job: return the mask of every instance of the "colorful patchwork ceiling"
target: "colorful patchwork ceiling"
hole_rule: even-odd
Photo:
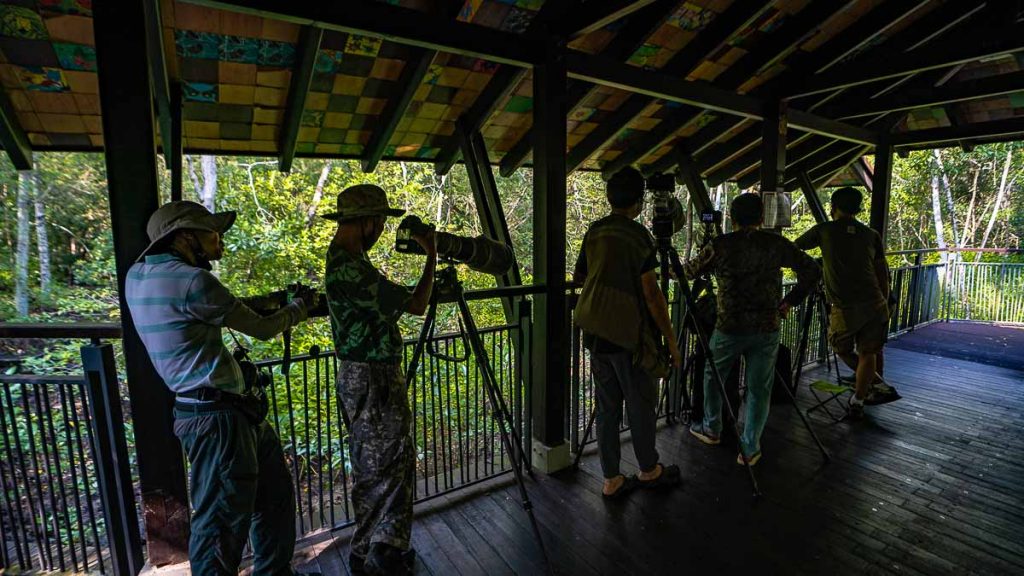
[[[189,152],[278,155],[292,74],[297,64],[300,27],[291,23],[209,8],[174,0],[160,0],[166,65],[170,79],[182,85],[184,147]],[[0,80],[34,148],[44,150],[99,150],[103,145],[90,0],[7,0],[0,2]],[[295,152],[303,156],[363,157],[374,134],[383,129],[385,109],[406,89],[398,82],[417,49],[369,37],[330,31],[324,32],[300,120]],[[758,4],[749,17],[680,76],[746,93],[755,93],[863,18],[898,0],[860,0],[837,3],[828,12],[810,0],[777,0]],[[497,63],[441,52],[432,61],[384,149],[385,159],[433,160],[455,141],[456,121],[473,105],[500,68]],[[742,0],[684,0],[652,22],[647,33],[623,52],[621,35],[641,12],[572,40],[571,49],[600,55],[612,49],[631,65],[654,70],[668,66],[724,14]],[[642,146],[643,154],[632,162],[647,167],[720,116],[715,113],[693,113],[676,103],[650,98],[608,140],[590,151],[581,168],[597,169]],[[415,10],[451,14],[460,21],[523,35],[543,8],[544,0],[380,0]],[[527,73],[502,97],[481,129],[492,161],[499,162],[528,132],[532,123],[532,75]],[[913,110],[897,128],[911,130],[1024,116],[1024,92],[940,107]],[[593,86],[569,113],[567,144],[572,151],[603,123],[611,120],[632,95],[620,89]],[[845,54],[847,60],[901,32],[944,2],[935,0]],[[952,82],[1020,70],[1019,60],[1009,58],[965,67],[946,81]],[[723,143],[752,125],[727,126],[717,138]],[[808,9],[828,14],[807,26]],[[796,28],[803,30],[790,44],[777,42]],[[650,131],[669,132],[662,141],[651,143]],[[771,59],[759,60],[766,46],[779,52]],[[751,59],[762,63],[748,71]]]

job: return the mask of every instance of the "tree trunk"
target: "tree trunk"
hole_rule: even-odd
[[[932,197],[933,218],[936,237],[936,245],[941,250],[945,250],[947,247],[945,239],[944,228],[941,211],[939,176],[937,174],[933,174],[931,179]],[[948,252],[942,252],[941,260],[944,264],[948,259]]]
[[[210,212],[214,212],[215,208],[217,187],[217,174],[216,157],[211,155],[202,155],[201,162],[203,177],[203,185],[201,198],[201,202]]]
[[[997,195],[991,216],[985,231],[983,237],[980,247],[984,249],[996,222],[1001,205],[1007,189],[1007,179],[1012,160],[1013,148],[1007,149],[1007,155]]]
[[[203,193],[203,189],[199,179],[195,170],[195,166],[191,156],[185,154],[185,162],[186,162],[190,178],[193,184],[195,194],[196,198],[202,198]]]
[[[937,164],[941,178],[941,182],[945,193],[945,198],[950,219],[952,236],[952,245],[957,247],[960,243],[959,229],[956,216],[954,200],[952,194],[950,181],[947,173],[945,169],[941,154],[938,149],[933,149],[933,155]]]
[[[17,231],[15,304],[17,312],[20,316],[27,316],[29,309],[28,282],[28,273],[30,242],[30,213],[31,197],[30,188],[31,172],[25,171],[19,173],[19,182],[17,198]]]
[[[45,296],[50,295],[51,283],[51,272],[47,226],[43,193],[39,185],[40,177],[39,172],[32,172],[32,184],[34,195],[35,219],[39,264],[41,293]]]
[[[307,215],[306,228],[309,228],[313,222],[319,205],[322,199],[324,187],[328,179],[332,166],[332,160],[326,160],[321,172],[315,191],[313,198],[307,211]]]

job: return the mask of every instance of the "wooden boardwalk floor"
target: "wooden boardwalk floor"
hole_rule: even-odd
[[[606,504],[600,497],[601,475],[593,448],[584,459],[581,470],[527,482],[551,559],[558,574],[655,574],[713,570],[717,573],[792,574],[1024,574],[1024,372],[902,350],[887,350],[887,375],[905,399],[871,409],[865,422],[832,424],[819,415],[812,420],[834,459],[827,466],[790,405],[774,405],[763,442],[764,457],[755,470],[765,496],[754,504],[746,475],[731,448],[704,446],[684,432],[683,426],[663,427],[657,444],[664,461],[681,464],[683,485],[668,493],[635,493],[622,503]],[[418,511],[413,533],[419,556],[417,574],[540,574],[544,571],[511,478],[503,478],[472,493],[429,504]],[[304,568],[345,575],[350,528],[297,551]],[[625,473],[636,471],[627,435],[624,439]],[[810,399],[806,388],[800,387],[801,403]],[[806,375],[805,382],[820,374],[820,370]]]

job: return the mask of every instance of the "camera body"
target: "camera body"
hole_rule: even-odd
[[[723,216],[721,211],[711,209],[713,210],[705,210],[700,212],[699,217],[701,223],[709,225],[721,225],[723,220]]]
[[[653,214],[651,230],[656,239],[667,240],[684,226],[685,212],[680,202],[675,196],[675,180],[674,175],[667,173],[657,173],[646,179],[646,186],[652,196]]]

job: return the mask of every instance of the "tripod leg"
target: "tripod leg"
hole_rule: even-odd
[[[406,370],[407,389],[411,389],[419,363],[422,358],[426,345],[426,343],[431,333],[436,316],[437,308],[437,303],[436,298],[432,297],[417,341],[413,349],[413,353]]]
[[[731,418],[733,428],[737,438],[742,438],[742,434],[739,429],[737,416],[730,400],[724,380],[715,363],[711,349],[706,336],[703,332],[694,313],[696,306],[691,289],[685,279],[685,273],[677,254],[674,249],[669,252],[672,262],[674,272],[679,280],[678,284],[682,294],[686,301],[687,314],[694,330],[698,342],[705,354],[705,361],[709,363],[710,370],[719,387],[723,397],[723,402]],[[761,494],[757,480],[749,460],[741,447],[740,454],[751,483],[754,496],[759,498]]]
[[[776,376],[782,381],[782,385],[794,408],[800,417],[804,426],[812,436],[822,454],[823,458],[827,462],[831,460],[831,456],[818,436],[806,416],[797,403],[795,395],[791,389],[786,385],[781,375],[776,368]]]
[[[500,438],[506,450],[513,459],[520,458],[525,465],[521,444],[515,433],[515,427],[489,364],[488,358],[466,300],[460,289],[457,296],[458,306],[464,322],[470,344],[484,380],[485,388],[498,424]],[[511,467],[520,493],[522,507],[527,514],[547,571],[552,574],[550,562],[525,484],[520,466],[514,463]]]
[[[586,424],[584,435],[579,442],[573,465],[574,470],[578,469],[582,456],[584,447],[589,440],[589,437],[596,418],[596,402],[595,405],[592,409],[588,419],[587,426]]]

